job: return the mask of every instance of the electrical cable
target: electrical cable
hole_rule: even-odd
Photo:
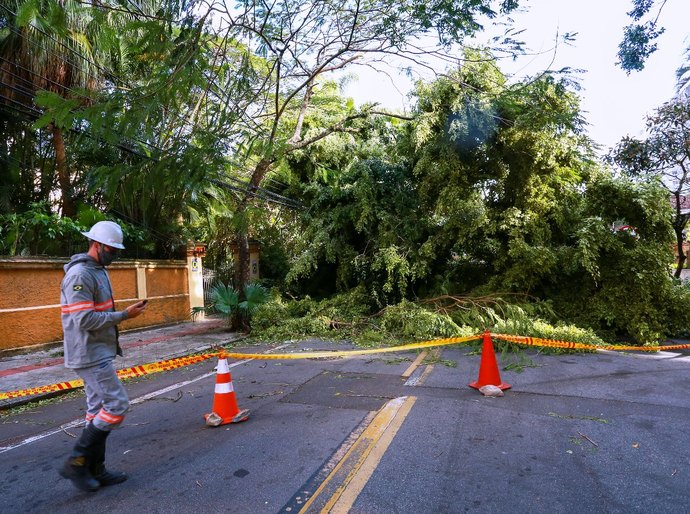
[[[105,76],[109,76],[117,80],[117,76],[109,70],[92,61],[75,49],[68,46],[34,24],[31,27],[56,43],[60,46],[80,57],[84,61],[92,65],[103,72]],[[0,8],[2,8],[16,18],[18,14],[0,3]],[[26,39],[27,37],[14,27],[10,27],[11,30]],[[69,61],[67,61],[77,69],[83,72],[80,67]],[[45,46],[44,50],[48,50]]]
[[[99,78],[85,71],[75,62],[68,59],[66,55],[61,54],[37,41],[29,35],[19,30],[15,27],[10,27],[11,30],[29,43],[38,46],[47,53],[51,54],[58,59],[66,62],[72,67],[81,71],[86,77],[95,82],[99,82]],[[129,89],[134,89],[132,85],[122,78],[117,76],[111,71],[99,65],[92,60],[70,47],[59,41],[43,30],[33,25],[34,29],[43,34],[66,49],[72,52],[85,62],[96,68],[101,70],[117,84],[118,82],[124,85]],[[238,107],[237,103],[232,101],[223,88],[216,84],[212,78],[206,77],[210,84],[216,87],[215,94]],[[49,78],[22,67],[25,70],[44,80],[52,82],[59,87],[72,92],[76,95],[79,95],[72,89],[49,79]],[[181,122],[181,127],[192,124],[187,118],[183,118],[180,114],[174,113],[174,119]],[[0,5],[2,7],[16,18],[16,13],[7,7]],[[130,0],[131,3],[141,11],[139,7]],[[131,14],[134,15],[131,11],[127,11]],[[85,95],[80,95],[86,99]]]
[[[256,189],[270,197],[274,197],[281,200],[286,202],[291,203],[296,207],[303,207],[300,203],[294,200],[279,194],[271,191],[263,187],[255,186],[251,185],[248,180],[246,181],[230,176],[226,176],[225,179],[230,180],[243,186],[246,191],[252,190]]]
[[[209,179],[210,182],[223,188],[234,191],[240,192],[246,195],[272,203],[278,204],[293,209],[303,208],[302,205],[291,199],[284,197],[289,202],[284,202],[280,200],[267,197],[261,193],[265,192],[260,188],[251,189],[238,187],[218,179]]]
[[[232,189],[269,201],[274,201],[279,204],[292,208],[302,208],[300,203],[264,188],[253,187],[259,193],[249,190],[248,184],[232,177],[227,177],[245,186],[244,188],[233,187],[228,184],[219,183],[224,186],[228,186]],[[84,61],[103,71],[105,75],[126,85],[126,81],[120,79],[112,72],[92,61],[75,49],[69,47],[38,27],[32,27],[64,48],[80,57]],[[77,69],[81,69],[78,65],[70,60],[64,55],[59,54],[15,28],[11,27],[12,31],[30,43],[38,46]],[[4,61],[48,82],[51,82],[61,88],[91,101],[87,96],[79,94],[71,88],[39,74],[7,59],[0,57]],[[36,117],[43,114],[40,110],[2,95],[0,96],[4,99],[31,111]],[[0,81],[3,86],[27,96],[32,96],[29,91]],[[120,143],[114,146],[120,149],[141,157],[152,158],[146,155],[141,154]],[[149,142],[133,140],[155,150],[162,154],[167,153]],[[210,79],[211,84],[217,88],[216,94],[220,91],[222,96],[229,100],[222,88]],[[34,85],[30,81],[6,69],[5,72],[25,82]],[[82,130],[71,128],[72,132],[94,138],[89,134]],[[5,11],[16,17],[16,13],[4,5],[0,5]],[[96,81],[95,77],[85,72],[84,75]],[[15,108],[16,112],[27,115],[27,113]]]
[[[36,85],[32,81],[9,70],[10,67],[18,68],[38,78],[54,85],[73,94],[74,96],[83,98],[91,102],[93,99],[68,87],[23,66],[15,62],[9,60],[0,55],[0,60],[8,64],[8,67],[0,68],[0,70],[31,86]],[[33,97],[35,93],[33,90],[27,90],[27,95]]]
[[[99,82],[99,78],[81,69],[79,64],[69,59],[66,55],[59,53],[14,27],[9,29],[32,45],[37,46],[47,53],[52,55],[57,59],[66,62],[70,66],[81,71],[87,78],[95,82]],[[96,68],[101,69],[106,71],[106,75],[113,80],[115,84],[120,83],[131,90],[135,88],[125,80],[117,76],[113,73],[100,66],[80,53],[66,45],[58,41],[43,30],[35,27],[34,28],[54,41],[58,42],[63,47],[79,56],[82,60]],[[89,103],[94,100],[78,92],[68,86],[59,83],[46,76],[42,75],[19,64],[0,57],[0,58],[11,66],[15,66],[31,74],[39,79],[53,84],[62,90],[71,92],[75,97],[80,97],[86,99]],[[177,112],[173,112],[171,117],[180,123],[181,132],[174,140],[179,141],[182,137],[186,126],[193,128],[193,124],[188,119]],[[162,149],[149,142],[134,139],[134,141],[143,144],[152,148],[160,153],[165,153]],[[223,93],[222,88],[209,79],[211,84],[218,88],[215,94],[222,97]],[[7,7],[0,6],[15,16],[17,15]],[[135,98],[131,105],[141,105]],[[17,75],[7,71],[16,77]],[[226,100],[230,100],[228,96]]]
[[[239,183],[245,187],[232,186],[220,180],[213,179],[209,179],[209,181],[227,189],[236,191],[270,202],[278,204],[294,209],[298,209],[303,207],[300,203],[292,199],[283,196],[260,187],[256,187],[250,188],[248,182],[244,182],[239,179],[232,177],[225,178]],[[81,129],[69,128],[71,132],[88,137],[105,144],[112,146],[136,156],[150,160],[154,162],[160,162],[157,158],[137,152],[123,143],[113,144],[93,136],[87,132]],[[20,106],[31,111],[33,115],[31,118],[36,119],[43,114],[39,109],[23,104],[0,93],[0,98]],[[13,86],[0,82],[0,86],[4,86],[14,90]],[[21,114],[28,114],[18,109],[13,109]]]

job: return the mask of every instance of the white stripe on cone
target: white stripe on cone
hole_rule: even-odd
[[[218,394],[224,394],[233,392],[234,390],[232,383],[232,382],[228,383],[217,383],[215,386],[215,393]]]
[[[229,373],[229,368],[228,364],[227,359],[220,359],[218,363],[217,369],[217,373],[220,374],[224,374]]]

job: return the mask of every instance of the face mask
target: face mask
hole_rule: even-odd
[[[106,266],[110,265],[118,256],[118,251],[111,252],[106,250],[104,245],[100,245],[98,252],[99,261],[101,265]]]

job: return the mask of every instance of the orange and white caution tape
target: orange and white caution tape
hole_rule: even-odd
[[[122,379],[131,378],[174,369],[197,363],[216,356],[218,354],[212,353],[178,358],[117,370],[118,377]],[[6,392],[0,392],[0,400],[11,399],[41,394],[45,394],[79,388],[83,386],[83,382],[80,378],[76,380],[21,390]]]
[[[184,357],[117,370],[118,377],[122,379],[131,378],[174,369],[197,363],[210,358],[217,357],[239,359],[295,359],[341,357],[368,354],[402,351],[438,346],[457,344],[478,339],[482,336],[474,336],[443,339],[384,348],[332,352],[328,351],[314,352],[304,352],[292,354],[256,354],[228,353],[224,351],[218,353],[204,354],[188,357]],[[27,389],[8,392],[0,392],[0,400],[31,396],[78,388],[83,386],[83,381],[79,379],[73,381]]]
[[[357,350],[306,352],[282,354],[254,354],[221,352],[184,357],[117,370],[118,377],[125,379],[175,369],[200,362],[215,357],[238,359],[275,359],[308,359],[342,357],[394,352],[457,344],[463,343],[480,339],[484,334],[463,337],[457,337],[426,341],[391,347]],[[491,333],[492,337],[501,340],[525,345],[569,349],[594,351],[599,350],[630,351],[645,351],[649,352],[690,349],[690,344],[655,346],[607,345],[598,346],[589,344],[539,338]],[[78,388],[83,386],[83,381],[79,379],[62,383],[9,392],[0,392],[0,400],[31,396]]]
[[[133,367],[119,370],[117,372],[118,377],[122,379],[129,378],[176,369],[182,367],[198,363],[217,356],[217,353],[211,353],[177,358]]]
[[[27,389],[8,392],[0,392],[0,400],[17,398],[26,396],[30,396],[68,390],[84,386],[81,379],[76,380],[70,381]]]
[[[519,336],[504,334],[493,334],[492,332],[491,336],[504,341],[533,346],[586,350],[594,351],[599,350],[628,351],[644,351],[649,352],[666,351],[686,349],[690,349],[690,344],[667,345],[661,346],[643,346],[621,345],[596,345],[572,342],[561,340],[551,340],[534,337]]]
[[[483,336],[481,335],[474,335],[465,337],[458,337],[441,339],[390,347],[358,350],[332,351],[307,352],[280,354],[259,354],[227,353],[223,354],[228,358],[241,359],[305,359],[341,357],[403,351],[462,343],[479,339]]]

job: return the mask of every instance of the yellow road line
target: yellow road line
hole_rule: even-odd
[[[401,376],[403,378],[409,378],[412,374],[426,357],[428,353],[426,350],[421,352],[418,356],[413,362]]]
[[[427,364],[422,372],[417,376],[410,376],[406,382],[405,381],[405,386],[419,386],[423,385],[432,372],[434,368],[434,364]],[[436,348],[430,351],[430,357],[434,360],[438,360],[440,356],[441,350],[440,348]]]
[[[346,512],[353,503],[372,474],[416,400],[416,397],[404,396],[390,401],[380,409],[370,425],[366,428],[341,460],[305,504],[299,513],[334,512]]]
[[[342,493],[330,510],[331,513],[341,513],[345,514],[349,511],[359,495],[373,474],[390,444],[393,440],[399,429],[409,413],[416,399],[415,397],[407,397],[400,407],[393,420],[388,424],[387,428],[366,458],[359,471],[355,473]]]
[[[434,364],[430,364],[426,366],[426,367],[419,378],[420,379],[413,384],[419,386],[420,386],[424,384],[426,380],[432,372],[434,368]]]
[[[428,364],[425,369],[422,373],[418,381],[415,385],[419,385],[419,386],[423,385],[432,372],[434,368],[434,364]],[[441,352],[441,348],[436,348],[431,352],[431,356],[436,362],[440,358]]]

